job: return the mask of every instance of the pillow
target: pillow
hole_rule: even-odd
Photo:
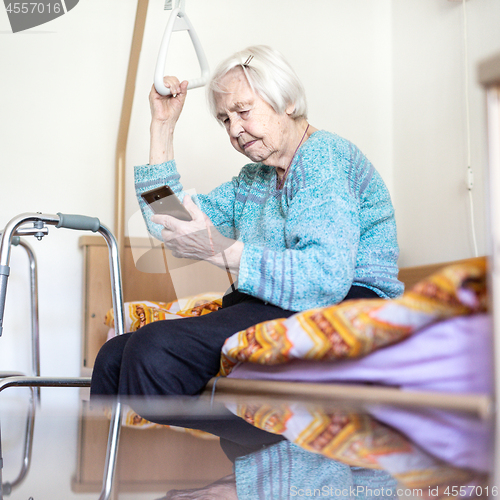
[[[212,292],[201,294],[167,303],[160,302],[146,301],[128,302],[124,304],[125,320],[125,332],[132,332],[149,323],[161,320],[176,319],[186,317],[201,316],[217,310],[222,306],[222,299],[219,293]],[[114,330],[114,313],[112,308],[105,314],[105,324]]]

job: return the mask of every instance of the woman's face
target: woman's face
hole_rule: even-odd
[[[280,159],[287,154],[287,146],[291,137],[291,127],[293,120],[287,113],[281,114],[276,113],[270,105],[254,93],[241,69],[233,69],[221,80],[220,85],[226,92],[216,93],[216,103],[217,117],[224,125],[229,135],[231,143],[235,149],[255,162],[261,162],[267,165],[281,167]]]

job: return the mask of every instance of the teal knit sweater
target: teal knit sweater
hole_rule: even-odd
[[[195,201],[222,234],[240,240],[245,244],[241,260],[238,279],[239,290],[285,309],[299,311],[338,303],[346,296],[352,284],[370,288],[382,297],[394,298],[403,292],[403,284],[397,280],[398,250],[394,212],[388,191],[381,177],[359,149],[347,140],[325,131],[316,131],[300,148],[294,158],[282,189],[277,189],[276,169],[257,162],[245,165],[238,176],[216,188],[207,195],[196,195]],[[161,227],[149,221],[152,213],[139,196],[143,192],[167,183],[182,200],[183,190],[174,160],[158,165],[144,165],[135,168],[135,182],[137,195],[149,232],[161,240]]]

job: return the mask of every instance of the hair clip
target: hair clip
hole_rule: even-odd
[[[253,55],[249,55],[249,57],[247,59],[243,64],[243,66],[249,66],[250,63],[254,57]]]

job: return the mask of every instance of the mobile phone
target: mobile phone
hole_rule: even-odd
[[[186,221],[191,221],[192,217],[176,195],[168,185],[148,191],[141,194],[142,199],[147,203],[155,214],[169,215],[178,219]]]

